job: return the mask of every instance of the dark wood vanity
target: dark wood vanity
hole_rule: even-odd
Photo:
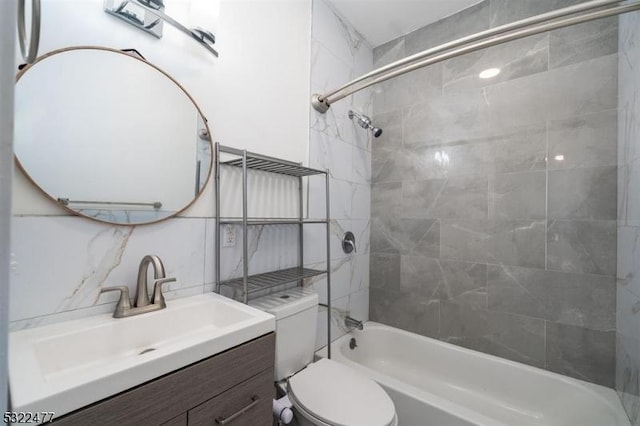
[[[191,425],[268,426],[272,424],[271,406],[275,392],[273,383],[274,373],[275,333],[270,333],[221,353],[108,398],[54,420],[55,424],[84,426],[91,425],[154,425],[177,426]]]

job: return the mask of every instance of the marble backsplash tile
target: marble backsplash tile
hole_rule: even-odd
[[[164,286],[168,293],[188,288],[203,286],[205,265],[205,219],[186,218],[170,219],[159,224],[134,227],[117,226],[99,223],[76,217],[15,217],[12,224],[14,237],[12,247],[15,265],[10,284],[12,299],[10,315],[12,321],[20,321],[78,310],[89,312],[104,311],[102,307],[89,310],[95,306],[107,306],[112,311],[118,296],[112,293],[100,295],[100,288],[126,284],[134,295],[139,262],[146,254],[156,254],[163,260],[167,276],[176,277],[177,281]],[[162,226],[163,242],[158,242],[157,231]],[[39,321],[32,321],[28,326],[38,325]]]
[[[344,319],[347,314],[361,320],[367,320],[369,309],[369,255],[370,249],[372,157],[373,139],[371,132],[364,130],[347,117],[350,109],[371,116],[375,97],[371,90],[366,90],[332,105],[327,114],[321,114],[310,108],[310,132],[309,163],[312,168],[330,169],[331,213],[330,237],[332,302],[331,323],[332,338],[336,339],[345,333]],[[312,93],[325,92],[339,86],[361,74],[371,70],[374,58],[372,49],[351,25],[334,12],[331,5],[323,0],[313,0],[311,83]],[[324,226],[305,226],[304,243],[305,261],[309,267],[327,268],[323,261],[326,251],[326,236]],[[322,179],[317,179],[309,184],[309,217],[325,217],[324,195],[325,187]],[[327,310],[321,307],[316,335],[318,348],[326,345],[327,325]],[[322,304],[327,302],[326,276],[318,276],[306,282],[318,291]],[[341,242],[345,231],[352,231],[356,237],[357,253],[344,254]],[[385,127],[383,139],[388,131]]]
[[[639,334],[640,314],[640,247],[640,167],[637,159],[640,152],[640,76],[640,13],[636,12],[619,16],[619,30],[618,45],[619,49],[618,76],[619,80],[618,101],[618,149],[617,155],[619,168],[618,175],[617,283],[616,383],[615,387],[633,426],[640,425],[640,338]]]

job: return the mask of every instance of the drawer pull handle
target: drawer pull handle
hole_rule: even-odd
[[[251,397],[252,402],[247,405],[236,412],[230,416],[226,418],[222,417],[215,418],[215,423],[223,426],[228,424],[246,412],[260,403],[260,398],[256,395]]]

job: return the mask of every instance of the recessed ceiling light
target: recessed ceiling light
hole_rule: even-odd
[[[557,161],[563,161],[564,159],[564,155],[560,154],[561,155],[557,155],[553,158]]]
[[[500,74],[501,70],[498,68],[490,68],[483,71],[479,74],[479,77],[483,79],[487,79],[492,78]]]

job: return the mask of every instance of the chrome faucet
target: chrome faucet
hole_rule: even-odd
[[[166,278],[164,266],[159,257],[155,255],[145,255],[142,260],[139,267],[135,299],[133,306],[129,296],[129,288],[125,286],[104,287],[100,292],[101,293],[112,291],[120,291],[120,297],[113,315],[114,318],[122,318],[162,309],[166,307],[166,303],[162,291],[162,287],[165,283],[177,281],[175,278]],[[153,265],[154,271],[154,282],[152,300],[150,303],[147,282],[147,271],[149,264]]]
[[[135,307],[142,307],[150,304],[150,302],[147,285],[147,272],[149,264],[153,265],[154,273],[154,279],[156,280],[165,278],[166,274],[163,263],[157,255],[145,255],[140,263],[138,271],[136,292],[135,299]]]
[[[362,321],[357,320],[349,316],[346,316],[344,321],[345,325],[349,328],[357,328],[357,329],[362,331],[363,329],[363,325]]]

